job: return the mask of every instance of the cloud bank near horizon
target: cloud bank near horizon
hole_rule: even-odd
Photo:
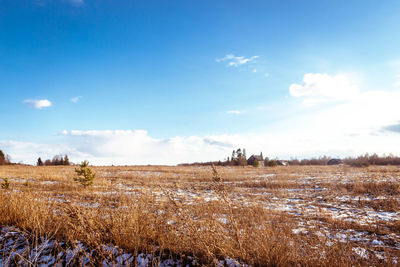
[[[11,141],[0,141],[0,146],[6,153],[10,155],[13,161],[34,164],[38,158],[47,159],[59,154],[68,154],[72,162],[79,162],[86,159],[95,165],[144,165],[148,164],[171,165],[182,163],[199,162],[223,160],[230,156],[233,149],[246,148],[248,156],[262,152],[271,159],[276,157],[287,159],[316,157],[324,155],[335,157],[355,156],[366,153],[387,154],[391,153],[400,154],[400,149],[394,150],[393,143],[398,140],[398,135],[383,131],[376,134],[368,133],[340,135],[336,134],[327,135],[317,131],[313,134],[307,133],[302,130],[282,133],[247,134],[204,136],[179,136],[163,139],[154,138],[143,130],[105,130],[81,131],[65,131],[59,135],[60,142],[56,144],[46,144]],[[367,147],[366,143],[373,144]]]
[[[289,116],[271,125],[268,129],[238,133],[228,133],[213,135],[178,136],[167,138],[155,138],[145,130],[65,130],[56,137],[56,143],[21,142],[16,140],[0,140],[0,148],[12,157],[13,161],[35,164],[37,157],[50,158],[58,154],[68,154],[72,162],[78,162],[87,159],[93,164],[100,165],[163,164],[172,165],[183,163],[223,160],[230,156],[233,149],[247,148],[248,156],[262,152],[270,158],[299,158],[316,157],[324,155],[335,157],[355,156],[366,153],[390,154],[388,153],[400,154],[400,148],[393,145],[398,143],[399,134],[400,90],[384,90],[362,91],[359,83],[348,74],[331,75],[322,73],[306,73],[300,83],[292,83],[288,88],[291,96],[290,103],[294,107]],[[27,100],[26,104],[38,109],[51,106],[51,101],[45,100]],[[261,116],[256,107],[254,110],[248,109],[245,114],[239,110],[230,110],[225,113],[246,116]],[[288,104],[283,102],[275,106],[274,111],[285,110]]]

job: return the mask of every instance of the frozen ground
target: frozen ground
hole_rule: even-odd
[[[16,265],[21,266],[80,266],[91,265],[91,258],[100,257],[103,267],[120,266],[136,266],[140,267],[153,266],[165,267],[174,266],[182,266],[189,267],[198,265],[192,257],[187,257],[183,260],[166,259],[159,256],[155,257],[151,254],[147,254],[141,253],[136,256],[131,253],[127,253],[115,246],[104,245],[94,250],[87,247],[80,242],[76,242],[68,245],[50,238],[43,238],[33,241],[28,238],[26,233],[14,227],[2,227],[0,230],[0,266],[12,266]],[[233,267],[246,266],[233,259],[227,258],[226,259],[215,262],[215,266],[224,266]]]
[[[400,168],[383,169],[351,169],[342,166],[325,170],[316,168],[301,169],[289,168],[221,168],[220,171],[230,199],[235,207],[259,207],[273,214],[285,216],[292,227],[291,232],[295,235],[325,242],[328,247],[337,243],[349,244],[356,257],[364,258],[375,257],[383,260],[390,254],[392,260],[391,264],[397,265],[400,252]],[[82,202],[82,193],[77,193],[67,187],[65,180],[55,178],[21,177],[11,176],[9,180],[15,185],[10,192],[22,192],[28,188],[36,188],[42,193],[36,198],[42,201],[64,203],[99,209],[104,208],[125,209],[113,200],[107,201],[98,201],[102,197],[125,196],[129,198],[151,195],[158,202],[168,201],[166,192],[170,193],[175,200],[186,205],[200,205],[204,203],[216,202],[220,200],[210,183],[210,172],[208,168],[188,167],[181,172],[153,170],[96,170],[101,179],[86,196],[87,201]],[[33,241],[28,238],[27,234],[11,226],[1,228],[0,235],[0,266],[13,262],[27,266],[31,264],[49,266],[58,263],[65,265],[85,264],[94,252],[79,242],[72,244],[59,243],[50,237]],[[157,266],[196,265],[196,261],[187,258],[183,261],[155,257],[144,253],[136,255],[131,252],[125,252],[113,245],[104,245],[96,250],[107,255],[103,261],[104,267],[112,264],[145,266],[156,263]],[[214,264],[224,266],[240,266],[235,260],[227,258]],[[216,219],[223,224],[230,225],[229,216],[220,213]],[[175,224],[171,219],[167,224]],[[159,215],[165,211],[159,210]]]

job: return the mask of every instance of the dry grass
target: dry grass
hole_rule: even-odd
[[[172,167],[150,166],[124,167],[92,167],[97,177],[93,187],[85,189],[73,182],[74,168],[63,166],[34,167],[26,166],[0,166],[0,178],[9,178],[10,190],[0,190],[0,225],[14,226],[29,234],[32,240],[48,237],[73,246],[78,240],[99,253],[91,255],[91,264],[96,265],[108,256],[99,249],[106,244],[115,245],[127,252],[137,255],[143,253],[169,258],[188,260],[188,256],[194,257],[198,265],[214,265],[218,259],[229,257],[248,264],[259,266],[318,265],[322,266],[395,265],[400,261],[399,202],[400,169],[393,167],[350,168],[346,166],[320,167],[309,166],[266,168],[238,167],[220,167],[214,170],[208,167]],[[354,252],[364,248],[368,253],[367,258]]]

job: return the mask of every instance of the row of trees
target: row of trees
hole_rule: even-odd
[[[43,162],[41,158],[39,157],[37,161],[37,166],[44,166],[61,165],[67,166],[71,165],[71,164],[67,155],[63,156],[64,155],[55,155],[52,160],[48,159]]]
[[[379,156],[376,154],[368,155],[370,154],[366,154],[355,158],[344,158],[343,162],[348,165],[358,167],[365,167],[371,165],[400,165],[400,157],[395,156],[390,154],[390,155]]]
[[[372,165],[400,165],[400,157],[392,155],[386,155],[380,156],[375,153],[371,155],[367,154],[356,157],[348,157],[341,160],[344,164],[357,167],[364,167]],[[287,161],[291,165],[328,165],[328,163],[332,158],[325,156],[317,158],[305,159],[300,160],[294,159]]]
[[[247,164],[247,159],[246,150],[244,147],[243,149],[239,148],[237,150],[233,150],[231,158],[228,157],[225,165],[242,166],[246,166]]]
[[[256,167],[261,166],[266,166],[273,167],[279,165],[293,165],[297,166],[306,165],[328,165],[333,164],[329,161],[333,160],[337,162],[343,163],[350,166],[359,167],[364,167],[372,165],[400,165],[400,157],[392,155],[393,154],[380,156],[376,154],[371,155],[367,154],[356,157],[348,157],[343,159],[333,158],[327,156],[317,157],[319,158],[303,159],[300,160],[296,159],[286,160],[270,159],[267,157],[264,158],[262,152],[258,155],[255,156],[255,159],[251,157],[248,160],[246,153],[246,149],[238,149],[232,151],[232,155],[223,161],[198,162],[189,164],[179,164],[184,166],[187,165],[210,165],[233,166],[241,166],[252,165]]]
[[[293,159],[288,161],[290,165],[327,165],[329,160],[332,158],[325,156],[323,156],[323,157],[307,159],[297,160],[299,159]]]
[[[54,156],[51,160],[49,159],[48,159],[44,161],[39,157],[36,164],[38,166],[47,166],[58,165],[62,165],[66,166],[71,165],[71,162],[69,160],[68,155],[60,155],[62,154]],[[0,165],[7,165],[12,164],[10,156],[5,154],[1,149],[0,152]]]

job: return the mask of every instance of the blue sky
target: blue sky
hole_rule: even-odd
[[[41,0],[31,1],[13,1],[1,0],[0,5],[0,147],[16,161],[34,163],[38,155],[44,158],[66,152],[74,162],[87,159],[96,164],[172,164],[183,162],[224,159],[233,148],[244,147],[251,153],[262,151],[271,157],[347,156],[370,152],[399,154],[400,150],[391,144],[399,141],[400,110],[397,103],[400,99],[400,1],[390,1],[146,1]]]

